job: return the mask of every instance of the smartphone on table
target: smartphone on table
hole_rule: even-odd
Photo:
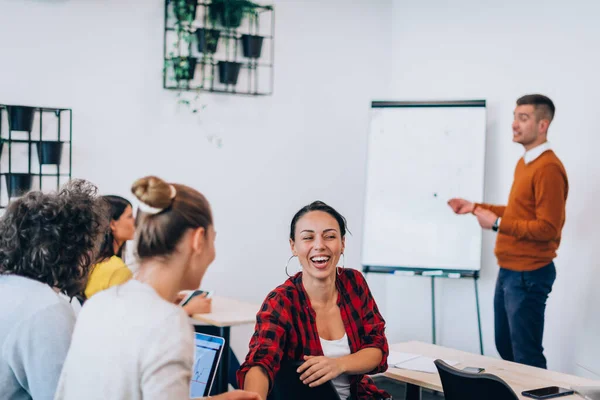
[[[546,387],[532,390],[524,391],[523,390],[522,395],[528,397],[536,399],[548,399],[566,396],[572,395],[575,393],[574,390],[562,388],[557,386],[549,386],[551,387]]]
[[[195,290],[193,291],[189,291],[184,297],[181,301],[180,304],[181,306],[185,306],[191,299],[199,295],[206,293],[206,299],[211,298],[214,292],[212,291],[199,290]]]

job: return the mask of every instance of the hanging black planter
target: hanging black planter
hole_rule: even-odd
[[[25,173],[9,173],[5,175],[8,192],[10,198],[14,197],[18,197],[29,191],[31,188],[32,182],[32,178],[31,174]]]
[[[24,131],[31,132],[33,124],[35,109],[34,107],[22,106],[8,106],[8,114],[9,130],[14,131]]]
[[[219,81],[223,84],[227,84],[236,85],[238,79],[241,63],[237,62],[223,61],[218,61],[219,77]]]
[[[261,36],[244,34],[241,38],[244,57],[249,58],[260,58],[262,49],[263,39],[265,39]]]
[[[220,35],[220,31],[212,29],[198,28],[196,31],[198,52],[203,53],[209,53],[211,54],[216,52]]]
[[[36,142],[38,157],[40,164],[53,164],[58,165],[61,163],[61,159],[63,147],[63,142],[57,141],[41,141],[43,142]]]
[[[236,29],[241,25],[246,10],[253,4],[247,0],[212,0],[208,7],[209,7],[209,20],[214,24],[218,22],[225,28]]]
[[[197,59],[192,57],[177,57],[172,59],[175,78],[176,81],[189,80],[193,80],[194,78],[197,61]]]

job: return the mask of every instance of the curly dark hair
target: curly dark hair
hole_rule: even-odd
[[[49,193],[33,191],[10,203],[0,221],[0,274],[11,274],[31,278],[56,288],[70,297],[82,291],[86,285],[90,269],[96,257],[101,240],[108,226],[107,220],[108,206],[104,200],[97,196],[97,188],[92,184],[83,180],[73,180],[65,185],[59,192]]]

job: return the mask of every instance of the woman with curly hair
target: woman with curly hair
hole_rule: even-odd
[[[202,194],[188,186],[168,183],[156,177],[147,177],[137,180],[131,190],[140,202],[136,233],[136,253],[140,265],[135,277],[122,285],[112,287],[97,294],[87,301],[78,318],[71,345],[59,383],[56,395],[57,400],[103,399],[120,400],[164,399],[189,399],[194,352],[193,329],[183,308],[173,304],[181,290],[197,289],[207,269],[215,257],[214,241],[216,236],[210,204]],[[235,391],[211,397],[216,400],[261,400],[257,394],[240,391]]]
[[[75,322],[75,317],[72,307],[62,294],[71,297],[83,290],[101,238],[105,230],[106,205],[96,194],[96,187],[86,181],[72,181],[57,193],[31,192],[9,204],[0,221],[0,334],[0,398],[9,400],[26,399],[53,399],[63,364],[68,351]]]

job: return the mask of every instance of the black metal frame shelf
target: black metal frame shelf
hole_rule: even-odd
[[[210,1],[198,1],[195,5],[197,13],[191,23],[178,22],[173,12],[172,0],[165,0],[163,58],[164,62],[163,75],[163,88],[168,90],[183,91],[202,91],[216,93],[257,96],[272,95],[274,83],[274,28],[275,16],[273,6],[257,5],[255,9],[257,16],[264,15],[269,19],[270,33],[262,32],[259,28],[259,16],[248,22],[247,29],[222,27],[211,22],[209,16]],[[182,46],[179,40],[168,41],[180,32],[184,32],[194,37],[193,42],[197,43],[196,32],[202,29],[220,32],[215,46],[225,41],[224,51],[217,54],[193,50],[192,40],[188,40]],[[268,42],[268,56],[264,57],[267,61],[256,58],[244,57],[239,54],[244,35],[260,36],[261,46],[264,41]],[[191,70],[196,79],[175,78],[175,61],[186,58],[193,59]],[[227,68],[239,68],[240,72],[236,72],[236,83],[230,82],[228,78],[223,79],[219,63],[232,63],[228,65],[222,65],[225,76],[229,74]],[[241,69],[249,72],[242,77],[248,82],[237,82],[237,76],[242,76]],[[176,43],[171,51],[168,43]],[[201,70],[198,78],[197,69]],[[202,18],[196,18],[200,13]]]
[[[0,142],[3,149],[5,143],[7,147],[8,165],[7,171],[2,171],[2,155],[0,152],[0,176],[6,177],[6,188],[10,191],[8,183],[10,177],[20,175],[29,176],[33,182],[34,177],[38,177],[39,190],[44,189],[44,177],[56,177],[56,190],[61,186],[61,178],[72,178],[72,110],[68,108],[56,108],[0,104]],[[33,129],[21,130],[15,129],[9,115],[12,107],[29,109],[33,114],[30,123],[37,115],[39,119],[39,138],[32,139]],[[59,145],[59,160],[65,145],[68,145],[68,172],[61,171],[61,162],[53,163],[41,161],[42,147],[46,144]],[[27,145],[27,171],[13,171],[14,160],[13,151],[16,145]],[[57,133],[55,138],[48,140],[48,133],[44,134],[44,121],[47,121],[48,114],[53,114],[49,118],[56,118]],[[38,150],[38,168],[36,172],[32,168],[32,155],[34,144]],[[42,165],[54,165],[56,172],[52,173],[42,171]],[[19,131],[27,136],[27,139],[13,138],[13,131]],[[68,126],[68,141],[63,132],[62,125],[63,120]],[[0,209],[7,207],[2,202],[2,186],[0,181]],[[4,117],[6,111],[8,125],[5,130]],[[5,196],[10,201],[10,192]]]

